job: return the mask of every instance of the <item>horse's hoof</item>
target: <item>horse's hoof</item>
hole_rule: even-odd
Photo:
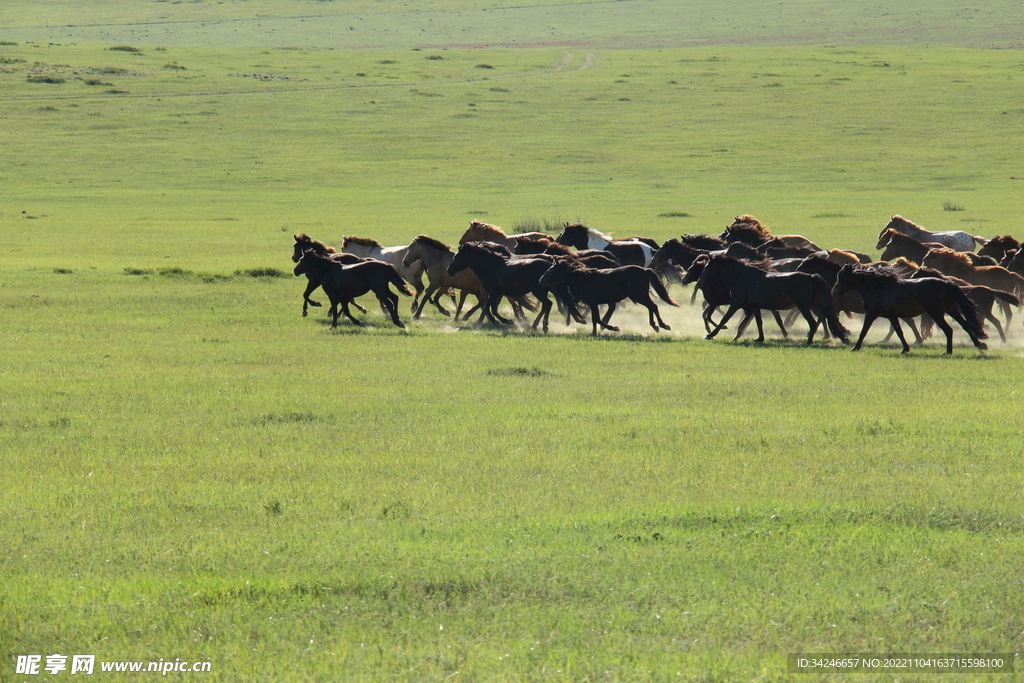
[[[711,340],[713,339],[713,335],[709,334],[708,334],[703,338],[706,340]]]
[[[307,317],[308,315],[307,311],[303,311],[302,313],[302,317]]]
[[[979,342],[976,346],[978,349],[983,350],[987,350],[988,348],[987,344],[983,342]]]
[[[671,327],[667,325],[663,324],[661,326],[662,329],[671,331]]]

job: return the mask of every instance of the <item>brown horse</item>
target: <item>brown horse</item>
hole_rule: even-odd
[[[1000,266],[974,266],[967,257],[960,253],[951,249],[931,249],[922,261],[921,265],[934,268],[947,275],[954,276],[974,285],[982,285],[1007,292],[1019,297],[1024,296],[1024,277]]]
[[[608,324],[617,304],[626,298],[647,308],[649,313],[649,323],[655,332],[672,329],[662,320],[658,307],[651,298],[649,291],[652,287],[663,301],[674,306],[680,306],[671,297],[655,273],[651,270],[632,265],[609,269],[597,269],[587,267],[577,259],[570,257],[559,257],[540,279],[540,284],[550,286],[560,282],[566,283],[573,295],[591,309],[592,323],[592,335],[596,336],[598,325],[613,332],[619,329]],[[608,305],[608,310],[602,319],[599,314],[598,305]]]
[[[888,261],[901,257],[916,264],[920,265],[928,252],[933,248],[942,248],[940,243],[922,243],[895,230],[887,229],[880,236],[875,249],[884,249],[880,261]]]
[[[713,313],[721,306],[728,306],[731,302],[730,281],[725,277],[725,273],[713,271],[704,277],[705,268],[712,257],[709,253],[697,257],[691,264],[683,278],[681,284],[685,285],[694,283],[694,289],[691,299],[691,305],[695,302],[698,291],[704,294],[704,302],[702,317],[706,332],[710,333],[717,325],[712,318]],[[777,310],[771,310],[773,316],[782,333],[784,338],[788,338],[788,332]],[[748,312],[739,327],[734,340],[739,338],[749,321],[753,317],[752,313]],[[768,271],[771,267],[765,262],[754,262],[750,264]],[[725,329],[724,324],[720,329]]]
[[[794,306],[799,309],[810,329],[807,340],[808,345],[812,343],[819,323],[811,311],[819,312],[828,328],[833,334],[845,343],[849,334],[839,320],[829,288],[820,276],[801,272],[780,273],[766,271],[743,261],[726,256],[712,256],[704,268],[703,278],[718,277],[729,283],[730,307],[717,326],[704,339],[713,339],[737,310],[742,309],[749,315],[753,315],[757,324],[759,333],[757,342],[764,342],[764,335],[760,311],[764,309],[776,311],[786,309]]]
[[[458,321],[465,300],[470,293],[476,295],[478,304],[466,312],[466,319],[486,301],[486,295],[474,273],[469,269],[453,275],[448,275],[446,269],[455,256],[449,246],[437,240],[422,234],[415,238],[409,246],[403,261],[404,266],[409,267],[419,260],[422,264],[429,283],[419,303],[418,307],[414,307],[413,319],[419,318],[426,303],[430,302],[445,316],[451,315],[440,303],[440,297],[451,289],[460,289],[460,296],[453,320]]]
[[[298,263],[303,253],[310,251],[330,257],[334,261],[345,264],[359,263],[363,259],[353,254],[338,253],[335,249],[303,233],[294,236],[295,241],[292,258],[293,262]],[[307,317],[308,306],[321,307],[320,303],[309,297],[321,284],[318,272],[314,270],[306,271],[307,281],[307,287],[303,294],[303,303],[302,316]],[[353,300],[351,303],[365,315],[366,309]]]
[[[520,238],[537,240],[542,239],[553,240],[553,236],[538,232],[530,232],[507,235],[500,227],[483,222],[475,220],[470,222],[469,226],[459,241],[460,245],[470,242],[492,242],[506,246],[510,250],[514,250]]]
[[[769,228],[752,215],[743,215],[735,217],[733,222],[718,238],[731,242],[742,242],[757,247],[770,245],[776,248],[802,248],[814,251],[821,251],[820,247],[802,235],[791,234],[783,235],[773,235]]]
[[[1002,261],[1006,256],[1008,252],[1015,251],[1021,247],[1021,243],[1010,235],[1008,234],[1001,236],[997,235],[986,241],[984,245],[977,251],[978,255],[994,257],[997,261]]]
[[[950,281],[958,286],[976,306],[980,319],[990,321],[998,332],[1003,343],[1006,343],[1006,334],[1000,321],[993,313],[994,306],[998,304],[1004,312],[1008,324],[1012,314],[1010,306],[1020,306],[1021,302],[1019,298],[1007,292],[980,285],[972,285],[958,278],[948,276],[932,268],[918,266],[904,262],[911,270],[910,278],[933,277]],[[931,322],[929,318],[925,317],[922,324],[922,335],[926,337],[930,335]]]
[[[344,265],[332,260],[329,256],[318,254],[313,251],[306,251],[300,258],[294,270],[296,276],[312,271],[316,271],[321,281],[321,285],[331,301],[332,328],[337,326],[340,306],[345,316],[356,325],[362,327],[363,323],[354,318],[348,309],[348,304],[352,299],[373,291],[381,305],[390,315],[392,322],[399,327],[406,327],[398,317],[398,296],[391,291],[389,285],[393,283],[402,294],[412,297],[412,292],[400,277],[393,266],[385,262],[369,259],[350,265]]]
[[[858,290],[864,303],[865,315],[863,327],[853,350],[859,350],[872,323],[880,316],[889,320],[903,345],[902,353],[908,353],[910,348],[906,341],[898,319],[927,314],[946,335],[946,355],[952,354],[953,331],[943,315],[948,314],[967,332],[976,347],[983,350],[987,348],[982,339],[986,338],[975,306],[954,283],[934,278],[903,280],[892,274],[861,266],[843,266],[838,275],[833,295],[839,297],[851,290]]]

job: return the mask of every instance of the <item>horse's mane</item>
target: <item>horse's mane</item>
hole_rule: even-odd
[[[949,248],[943,247],[941,248],[932,248],[929,253],[944,259],[948,262],[956,262],[973,269],[974,265],[971,259],[958,251]]]
[[[881,283],[893,283],[897,282],[902,278],[896,273],[894,264],[882,264],[878,267],[874,266],[844,266],[840,271],[840,276],[845,269],[858,276],[862,276],[870,280]]]
[[[412,241],[443,252],[450,252],[451,250],[449,246],[435,239],[424,234],[420,234]]]
[[[739,222],[738,220],[726,228],[720,236],[721,239],[731,242],[739,241],[758,246],[772,237],[768,228],[762,225],[754,219],[754,223]]]
[[[613,237],[598,230],[586,226],[582,224],[571,224],[565,223],[565,229],[578,229],[587,232],[589,236],[594,236],[607,241],[614,241]]]
[[[550,242],[545,248],[545,253],[552,254],[558,256],[575,256],[575,252],[569,247],[556,242]]]
[[[506,234],[500,227],[477,220],[470,221],[470,229],[482,230],[482,231],[494,233],[502,238],[507,238]]]
[[[890,225],[895,222],[904,224],[913,228],[920,230],[925,230],[925,229],[909,220],[904,218],[900,215],[892,215],[890,221]]]
[[[731,256],[727,254],[716,254],[710,261],[718,261],[734,268],[740,266],[753,267],[763,271],[770,271],[774,270],[772,260],[767,258],[758,260],[758,259],[739,258]]]
[[[1007,250],[1020,248],[1021,243],[1010,235],[1008,234],[1002,236],[998,235],[988,240],[988,243],[992,243]]]
[[[721,238],[705,234],[685,234],[680,238],[682,243],[692,248],[712,251],[725,248],[728,244]]]
[[[815,254],[804,257],[803,262],[816,265],[819,269],[826,270],[832,273],[838,272],[841,268],[842,264],[837,263],[826,258]]]
[[[344,239],[346,244],[350,242],[361,246],[383,248],[383,245],[374,239],[349,236]]]
[[[760,234],[765,239],[771,236],[771,232],[769,228],[752,215],[746,214],[740,216],[736,216],[729,228],[740,228],[753,230]]]
[[[901,233],[892,228],[888,228],[882,233],[889,236],[889,241],[895,240],[898,242],[902,241],[904,243],[913,246],[923,247],[925,245],[917,240]]]
[[[335,248],[331,247],[320,241],[312,239],[310,236],[304,233],[300,233],[294,236],[295,242],[304,245],[304,249],[314,249],[321,252],[328,253],[336,253]]]
[[[499,256],[506,260],[512,257],[512,253],[503,245],[491,242],[481,241],[464,243],[462,248],[467,248],[472,251],[487,255]]]

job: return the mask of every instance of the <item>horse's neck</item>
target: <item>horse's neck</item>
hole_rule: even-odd
[[[906,235],[931,235],[932,233],[906,221],[902,221],[899,225],[898,231]]]

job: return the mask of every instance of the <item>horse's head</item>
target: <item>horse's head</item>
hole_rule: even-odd
[[[408,267],[410,266],[422,257],[420,243],[416,240],[414,240],[407,249],[402,262],[404,267]]]
[[[557,237],[555,241],[561,244],[582,250],[588,248],[589,244],[589,238],[586,227],[580,224],[575,224],[571,225],[566,223],[564,228]]]
[[[854,266],[848,264],[841,267],[836,276],[836,283],[833,288],[832,293],[833,298],[837,298],[845,294],[854,288],[855,274]]]
[[[879,237],[875,247],[876,250],[881,250],[888,246],[892,239],[893,235],[899,234],[895,230],[887,226],[879,235]]]
[[[301,253],[296,261],[296,265],[293,271],[294,276],[298,276],[309,271],[311,267],[311,262],[314,257],[312,251],[306,250]]]
[[[564,280],[570,272],[572,268],[574,259],[570,256],[562,256],[555,258],[552,264],[539,279],[538,283],[543,286],[549,286]]]

